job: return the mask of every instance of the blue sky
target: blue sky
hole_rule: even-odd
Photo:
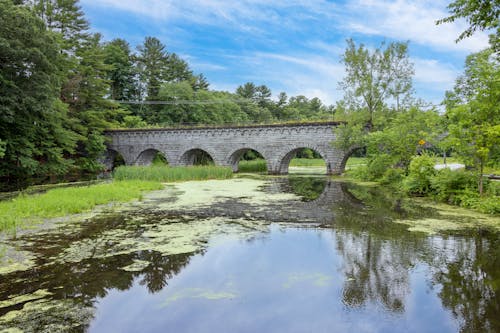
[[[397,0],[393,1],[377,0],[330,1],[322,0],[148,0],[136,1],[118,0],[81,0],[81,5],[94,31],[102,33],[104,40],[123,38],[134,48],[142,42],[145,36],[155,36],[165,44],[169,52],[175,52],[188,62],[195,73],[202,73],[208,78],[212,89],[234,91],[238,85],[251,81],[258,85],[266,84],[275,95],[284,90],[289,96],[304,95],[310,98],[318,97],[327,104],[332,104],[343,97],[337,84],[345,74],[340,58],[346,46],[345,39],[350,38],[371,48],[378,47],[382,41],[409,41],[411,59],[415,67],[414,87],[417,97],[436,104],[440,103],[446,90],[451,89],[457,76],[462,72],[465,57],[486,47],[488,39],[486,33],[479,33],[468,39],[457,44],[453,41],[465,27],[464,22],[435,26],[434,21],[447,15],[446,7],[449,1],[435,0]]]

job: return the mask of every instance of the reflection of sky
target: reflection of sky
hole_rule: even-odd
[[[344,257],[337,250],[336,238],[333,230],[279,228],[275,226],[270,233],[249,241],[245,241],[221,237],[214,241],[205,254],[195,256],[180,274],[171,279],[161,292],[152,294],[136,280],[133,287],[126,291],[111,290],[97,305],[97,315],[89,331],[116,332],[273,332],[323,332],[327,331],[346,332],[444,332],[457,330],[456,324],[449,313],[443,309],[436,290],[429,289],[427,266],[419,265],[408,271],[411,292],[402,298],[405,303],[403,313],[391,313],[378,301],[369,301],[357,308],[347,308],[342,301],[343,288],[346,278],[342,270]],[[195,294],[185,293],[190,290],[234,295],[234,297],[207,299]],[[166,303],[176,295],[188,295]]]

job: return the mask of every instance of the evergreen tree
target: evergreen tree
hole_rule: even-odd
[[[66,173],[72,161],[63,157],[73,152],[77,135],[67,127],[70,122],[67,115],[67,106],[58,100],[61,86],[65,74],[61,69],[63,62],[57,37],[47,30],[43,22],[23,6],[16,6],[9,0],[0,0],[0,75],[0,140],[3,144],[3,156],[0,162],[0,176],[2,187],[23,187],[26,181],[33,177],[54,176]]]
[[[109,94],[112,100],[135,100],[139,98],[138,93],[137,71],[134,65],[129,44],[124,39],[115,39],[110,42],[105,44],[104,49],[104,63],[111,66],[107,72],[107,79],[110,86]]]

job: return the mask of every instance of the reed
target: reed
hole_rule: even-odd
[[[25,226],[31,223],[35,223],[47,218],[59,217],[89,211],[97,205],[106,204],[112,202],[124,202],[140,198],[145,191],[160,189],[164,186],[158,182],[132,181],[113,181],[113,182],[95,185],[81,187],[61,188],[52,189],[42,194],[31,195],[21,194],[10,200],[0,202],[0,231],[16,230],[16,228]]]
[[[239,162],[238,169],[239,172],[266,172],[267,170],[267,165],[265,160],[263,159],[256,159],[252,160],[242,160]]]
[[[226,179],[232,177],[232,171],[230,167],[210,166],[201,166],[179,167],[156,166],[121,166],[115,169],[112,177],[116,180],[141,180],[146,181],[169,182],[195,180],[218,179]]]
[[[323,159],[319,158],[318,159],[314,158],[295,158],[290,161],[290,166],[304,167],[308,167],[325,166],[325,162]]]

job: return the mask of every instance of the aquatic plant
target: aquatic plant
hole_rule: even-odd
[[[169,182],[193,180],[220,179],[224,179],[231,178],[233,174],[231,168],[227,167],[213,166],[209,165],[205,166],[173,167],[159,166],[121,166],[115,169],[113,173],[113,178],[116,180],[141,180],[148,181]]]
[[[266,172],[267,170],[267,165],[265,160],[263,159],[256,159],[252,160],[242,160],[239,162],[238,171],[241,172]]]
[[[101,184],[82,187],[64,188],[51,189],[44,193],[35,195],[30,195],[22,194],[10,200],[0,202],[0,231],[10,230],[27,225],[27,224],[40,221],[45,218],[59,217],[88,211],[98,205],[105,204],[111,202],[123,202],[135,199],[140,198],[143,192],[153,190],[160,189],[164,186],[157,182],[149,182],[137,181],[117,181]]]

